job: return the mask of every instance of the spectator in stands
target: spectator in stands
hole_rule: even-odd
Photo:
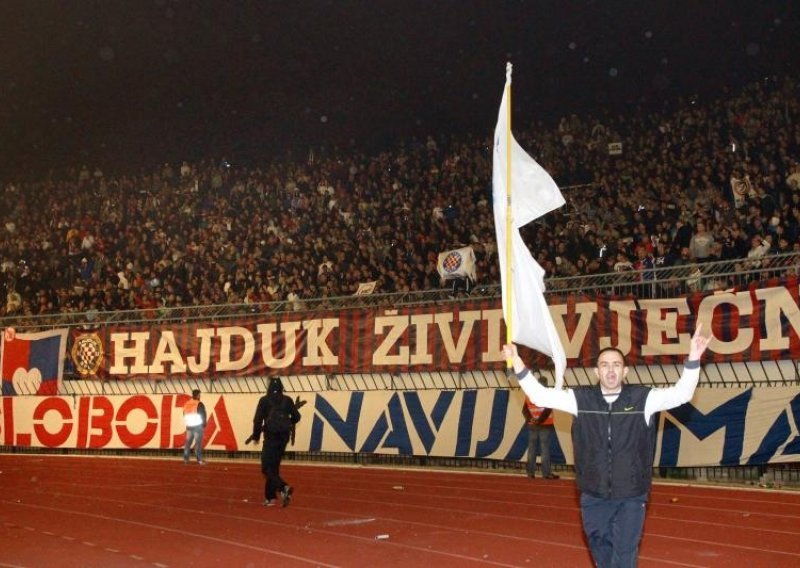
[[[714,237],[707,229],[707,224],[703,221],[698,221],[694,232],[690,240],[689,248],[692,258],[699,262],[707,261],[711,255],[712,251],[712,246],[714,242]]]
[[[720,255],[720,260],[734,260],[742,257],[741,250],[741,242],[738,238],[739,232],[737,227],[722,227],[720,233],[720,242],[721,246]]]
[[[761,235],[754,235],[751,240],[751,247],[747,254],[748,261],[746,265],[750,268],[756,268],[761,266],[761,258],[768,254],[771,247],[771,235],[764,236],[763,239]]]
[[[47,290],[57,312],[74,312],[94,304],[98,310],[133,309],[140,305],[154,276],[160,281],[164,306],[242,302],[256,279],[272,268],[278,291],[255,293],[260,301],[283,300],[292,292],[302,298],[353,294],[360,282],[378,280],[376,293],[431,287],[429,257],[453,243],[474,243],[482,285],[497,283],[493,222],[487,188],[492,173],[486,137],[430,137],[372,156],[358,152],[320,152],[311,163],[275,160],[249,169],[216,159],[175,167],[162,163],[138,175],[91,175],[98,167],[77,167],[62,180],[0,184],[0,197],[9,204],[0,223],[0,259],[14,266],[26,259],[30,274],[14,288],[21,302],[15,313],[26,316],[40,311],[38,290]],[[656,112],[646,122],[638,115],[564,118],[560,132],[541,123],[519,133],[520,141],[562,185],[587,184],[577,188],[563,187],[570,204],[522,229],[550,276],[611,272],[618,251],[633,259],[644,235],[658,234],[674,257],[693,240],[695,218],[721,243],[720,259],[745,258],[752,235],[772,233],[777,248],[781,226],[792,248],[800,236],[800,192],[790,185],[799,174],[792,124],[798,123],[794,82],[749,86],[739,94],[702,105],[679,101],[676,112]],[[753,158],[747,167],[738,162],[742,152],[710,153],[735,125],[738,146],[747,145]],[[729,179],[735,170],[756,188],[740,208],[735,207]],[[720,229],[738,225],[746,241],[726,248]],[[326,278],[301,274],[326,262],[325,257],[334,264]],[[621,141],[626,152],[610,160],[606,143]],[[82,257],[93,267],[89,281],[80,276]],[[0,292],[8,295],[8,275],[0,275]],[[438,213],[418,206],[431,201],[435,194]],[[736,127],[736,116],[759,116]],[[124,288],[118,294],[104,293],[108,284]],[[703,257],[702,247],[692,246],[695,261]],[[302,280],[302,289],[287,278],[293,274]],[[597,256],[604,242],[608,246],[602,260]],[[117,276],[127,266],[126,284]],[[280,266],[287,277],[277,283]],[[20,227],[37,227],[37,232],[21,231]],[[163,294],[169,283],[174,293]]]
[[[619,252],[617,255],[617,259],[613,266],[613,272],[628,272],[633,270],[633,265],[628,258],[627,254],[623,252]]]
[[[693,396],[699,377],[701,358],[712,338],[701,336],[701,327],[699,323],[690,343],[689,356],[679,381],[671,387],[656,389],[641,385],[628,385],[623,382],[628,371],[623,353],[614,347],[602,349],[598,355],[595,374],[599,382],[596,386],[561,390],[542,386],[536,381],[519,356],[515,344],[504,345],[503,352],[505,357],[512,360],[515,373],[525,394],[537,405],[567,412],[575,416],[572,432],[576,477],[580,498],[583,526],[592,555],[597,566],[603,567],[636,565],[651,483],[657,421],[652,418],[655,413],[676,407],[689,401]]]

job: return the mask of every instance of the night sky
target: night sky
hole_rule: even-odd
[[[322,146],[354,147],[368,151],[390,147],[405,138],[434,132],[490,134],[494,126],[508,59],[514,64],[514,130],[540,122],[551,125],[567,113],[599,113],[599,109],[625,110],[638,102],[651,109],[679,95],[722,96],[723,89],[775,74],[796,76],[800,50],[800,26],[791,2],[680,0],[535,0],[412,0],[241,2],[170,0],[3,0],[0,7],[0,181],[22,176],[42,179],[50,171],[87,164],[113,175],[164,162],[227,157],[232,163],[251,164]]]

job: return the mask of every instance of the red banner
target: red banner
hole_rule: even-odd
[[[243,377],[282,374],[393,372],[443,372],[502,369],[504,364],[500,350],[505,334],[500,299],[488,301],[468,301],[458,305],[434,305],[394,309],[369,308],[326,313],[270,315],[218,322],[204,321],[146,326],[109,326],[89,333],[74,330],[70,339],[70,353],[77,372],[86,377],[123,378]],[[800,358],[800,304],[796,277],[740,291],[661,299],[602,296],[551,297],[549,306],[571,367],[590,367],[598,350],[612,344],[627,354],[629,365],[681,363],[688,352],[689,339],[698,322],[714,334],[707,360],[722,362],[793,359]]]

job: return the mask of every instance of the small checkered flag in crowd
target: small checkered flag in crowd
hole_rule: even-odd
[[[734,201],[735,208],[739,209],[740,207],[744,206],[748,197],[755,197],[755,191],[748,175],[744,175],[741,179],[734,176],[732,176],[730,180]]]
[[[457,249],[446,251],[439,254],[437,262],[437,269],[442,279],[445,280],[469,277],[472,281],[476,281],[475,254],[473,248],[470,246]]]

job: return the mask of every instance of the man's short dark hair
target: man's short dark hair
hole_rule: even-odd
[[[627,365],[625,356],[623,352],[618,348],[613,346],[609,346],[604,348],[599,351],[595,360],[596,365],[600,358],[603,353],[611,351],[618,353],[622,357],[623,365]]]
[[[192,397],[196,399],[197,398],[199,397],[201,393],[200,389],[196,389],[192,390]]]

